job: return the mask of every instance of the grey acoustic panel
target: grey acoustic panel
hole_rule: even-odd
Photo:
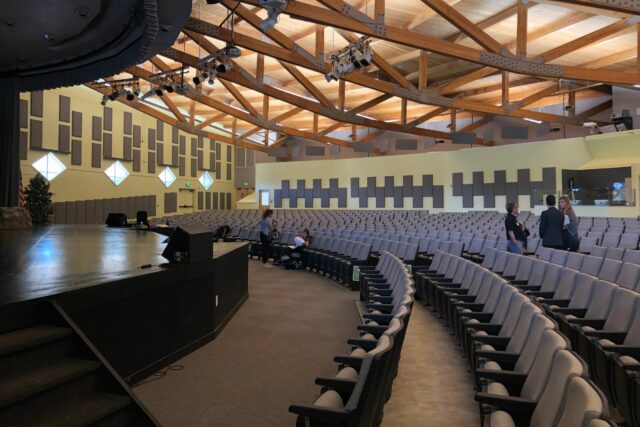
[[[233,154],[232,146],[228,145],[226,147],[226,158],[227,162],[232,162],[232,152]]]
[[[148,149],[151,150],[155,150],[156,146],[156,129],[154,129],[150,128],[149,130],[148,128],[148,135],[147,139]]]
[[[292,208],[297,208],[297,199],[296,190],[292,189],[289,194],[289,207]]]
[[[161,165],[165,163],[164,160],[164,144],[158,142],[156,146],[157,162],[157,164]]]
[[[214,209],[218,209],[219,207],[219,205],[218,200],[219,200],[217,192],[212,192],[211,195],[212,202],[211,204],[211,208]]]
[[[217,142],[216,141],[215,146],[216,160],[221,160],[221,158],[222,152],[221,154],[222,148],[221,143]]]
[[[215,170],[215,152],[210,152],[209,155],[209,169],[211,170]]]
[[[537,137],[541,137],[551,132],[551,123],[547,122],[542,122],[544,123],[537,124],[534,128]]]
[[[472,173],[473,195],[475,196],[479,196],[484,194],[484,172],[480,171],[477,171]]]
[[[337,145],[330,145],[329,147],[330,153],[331,155],[335,155],[340,153],[340,151],[341,147]]]
[[[72,114],[72,137],[82,137],[82,129],[83,127],[82,122],[82,118],[83,116],[82,112],[77,111],[73,111]]]
[[[141,170],[141,151],[139,150],[133,150],[133,157],[132,166],[133,172],[140,172]]]
[[[69,224],[76,224],[77,218],[76,202],[71,201],[73,202],[66,202],[66,222]]]
[[[178,147],[176,146],[171,146],[172,150],[171,165],[174,166],[178,166],[179,162],[179,156]]]
[[[100,168],[101,166],[102,153],[101,150],[101,145],[97,143],[93,143],[91,146],[91,166],[94,168]]]
[[[242,147],[237,147],[236,150],[236,167],[245,167],[246,165],[246,152],[249,151]]]
[[[111,131],[113,130],[113,109],[110,107],[106,107],[106,105],[103,109],[104,126],[104,130]]]
[[[202,150],[199,150],[197,153],[197,168],[201,170],[205,168],[204,165],[204,154]]]
[[[483,186],[483,198],[484,198],[483,202],[484,208],[495,208],[496,203],[495,202],[494,184],[492,183],[485,183]]]
[[[184,135],[180,135],[179,142],[179,155],[183,156],[186,155],[186,138]]]
[[[529,128],[526,126],[505,126],[501,128],[501,139],[528,139],[528,132]]]
[[[19,113],[19,117],[20,128],[24,129],[28,128],[29,122],[29,118],[28,101],[22,99],[20,100]]]
[[[463,201],[463,208],[473,208],[474,204],[473,203],[473,184],[463,184],[463,195],[462,193]]]
[[[197,138],[197,145],[199,149],[203,149],[204,147],[204,137],[200,135]]]
[[[146,197],[148,197],[148,204],[149,208],[148,213],[150,216],[155,216],[156,214],[156,195],[151,195]]]
[[[125,135],[132,135],[132,131],[133,121],[132,113],[130,112],[125,111],[124,113],[123,120],[123,131]]]
[[[222,176],[222,171],[221,164],[220,162],[216,162],[215,166],[215,170],[216,180],[220,180]]]
[[[76,224],[85,224],[86,222],[86,201],[77,201],[75,202],[76,214]]]
[[[29,137],[28,132],[22,131],[20,133],[20,160],[27,160],[28,158],[28,139]]]
[[[282,192],[282,196],[283,198],[287,198],[289,197],[290,185],[290,181],[288,180],[282,180],[281,183]]]
[[[232,165],[231,163],[227,163],[226,172],[226,179],[230,181],[232,180],[232,172],[233,170]]]
[[[397,139],[395,142],[395,149],[398,150],[413,150],[413,151],[417,150],[417,140],[415,139]]]
[[[132,158],[132,138],[129,136],[124,136],[123,139],[123,159],[126,160],[131,160]]]
[[[65,224],[66,222],[66,204],[63,202],[56,202],[58,203],[54,203],[54,223],[59,224]]]
[[[338,190],[339,182],[338,178],[330,178],[329,181],[329,197],[338,197]]]
[[[86,215],[85,219],[87,224],[94,224],[97,222],[96,219],[96,200],[87,200],[86,203]]]
[[[110,133],[104,133],[103,136],[103,156],[106,158],[112,158],[112,134]]]
[[[547,167],[542,169],[542,191],[546,193],[555,193],[557,183],[556,180],[556,167]]]
[[[43,91],[35,91],[31,93],[31,97],[30,112],[31,116],[42,118],[43,116]]]
[[[59,95],[59,121],[66,123],[70,123],[71,117],[70,98],[63,95]]]
[[[177,193],[165,193],[164,196],[165,207],[165,211],[166,213],[170,213],[177,212]]]
[[[155,173],[156,169],[156,153],[154,152],[149,151],[147,155],[147,172],[150,173]]]
[[[421,186],[415,186],[413,187],[412,196],[413,200],[412,201],[412,207],[418,209],[422,209],[424,204],[423,193],[423,187]]]
[[[41,149],[43,146],[43,124],[41,120],[36,120],[30,119],[30,133],[29,144],[32,149]]]
[[[397,186],[398,187],[394,187],[394,196],[393,198],[394,208],[403,208],[404,206],[403,191],[403,187]]]
[[[320,195],[321,201],[321,208],[329,208],[330,206],[330,189],[321,189],[321,197]]]
[[[454,132],[452,139],[452,144],[474,144],[476,141],[477,136],[476,133],[470,132]]]
[[[367,208],[368,206],[368,198],[366,192],[367,191],[360,191],[359,194],[359,207],[362,208]]]
[[[156,135],[157,139],[161,141],[164,140],[164,123],[163,121],[158,119],[156,123]]]
[[[348,204],[347,203],[347,189],[345,188],[339,188],[338,191],[338,207],[341,208],[347,208]]]
[[[411,175],[405,175],[407,176],[403,176],[403,197],[412,197],[413,191],[413,176]]]
[[[307,156],[325,156],[325,147],[319,146],[306,146],[305,148],[305,152]]]
[[[366,194],[367,192],[367,197],[375,197],[376,195],[376,177],[367,177],[367,187]]]
[[[282,208],[282,190],[278,189],[275,189],[274,192],[274,207],[277,208]]]
[[[433,208],[444,208],[444,187],[441,185],[434,185],[433,188]]]
[[[228,192],[226,194],[226,208],[228,209],[232,209],[232,194]]]
[[[133,146],[140,149],[142,140],[141,133],[141,127],[138,125],[134,125],[133,128]]]
[[[422,175],[422,193],[423,197],[433,197],[433,175]]]
[[[98,223],[104,223],[106,219],[106,217],[105,213],[106,211],[108,215],[108,212],[106,208],[106,204],[104,199],[99,199],[95,200],[95,222]]]
[[[509,202],[517,202],[518,200],[518,184],[516,183],[507,183],[506,186],[506,201]]]
[[[532,208],[536,205],[542,205],[543,199],[543,182],[539,181],[530,181],[530,207]]]
[[[350,196],[353,198],[359,197],[359,178],[351,178],[350,181]]]
[[[321,179],[313,179],[312,181],[313,195],[314,198],[319,197],[321,197],[322,181]]]
[[[184,177],[182,176],[186,176],[186,161],[185,157],[179,157],[179,163],[178,167],[179,171],[179,176]]]
[[[210,210],[212,207],[212,195],[210,192],[206,192],[208,193],[205,193],[205,209]],[[215,199],[216,199],[217,202],[217,196]]]
[[[298,179],[296,183],[297,183],[297,187],[296,187],[298,191],[306,189],[305,188],[305,179]],[[298,196],[301,198],[304,196],[300,195]]]
[[[530,169],[518,169],[517,173],[518,195],[526,195],[530,194]]]
[[[376,208],[384,208],[385,206],[385,188],[383,187],[380,187],[376,188],[376,196],[375,194],[376,200]]]
[[[384,179],[384,191],[385,197],[391,197],[393,196],[394,188],[394,177],[392,176],[385,176]]]
[[[58,150],[62,152],[70,152],[70,125],[59,124],[58,129]]]
[[[102,139],[102,118],[98,116],[93,116],[92,119],[92,139],[95,141],[101,141]]]
[[[179,130],[176,126],[172,127],[172,133],[171,140],[172,144],[178,144],[179,142]]]
[[[506,195],[506,170],[495,170],[494,173],[494,193],[496,196],[501,195]]]
[[[197,173],[198,167],[197,162],[197,158],[191,158],[190,161],[190,176],[193,177],[197,177]]]
[[[457,173],[453,173],[452,176],[452,195],[455,196],[462,196],[463,186],[463,173],[459,172]]]
[[[305,190],[305,208],[313,208],[313,191],[312,189],[309,189]]]

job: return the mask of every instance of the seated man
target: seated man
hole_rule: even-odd
[[[285,265],[285,268],[301,268],[306,265],[305,254],[306,253],[305,248],[309,247],[310,241],[310,233],[308,229],[304,229],[300,235],[294,238],[294,245],[290,245],[288,246],[290,250],[289,257],[290,258],[289,263],[292,265]],[[301,263],[300,267],[293,265],[296,263]]]

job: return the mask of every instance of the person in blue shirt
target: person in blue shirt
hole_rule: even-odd
[[[262,259],[263,267],[271,267],[271,265],[267,263],[269,255],[269,249],[271,237],[270,237],[273,230],[273,226],[272,217],[274,213],[272,209],[267,209],[263,212],[262,219],[259,224],[261,244],[262,250]]]

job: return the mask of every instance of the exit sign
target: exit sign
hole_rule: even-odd
[[[249,182],[248,181],[244,181],[243,184],[244,187],[248,187],[249,186]]]

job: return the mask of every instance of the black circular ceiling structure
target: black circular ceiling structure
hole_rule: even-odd
[[[17,78],[20,91],[40,90],[77,84],[116,74],[131,65],[143,62],[171,45],[177,37],[191,10],[191,0],[0,0],[0,78]]]

